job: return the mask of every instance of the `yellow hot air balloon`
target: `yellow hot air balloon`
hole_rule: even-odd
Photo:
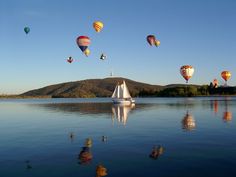
[[[89,53],[90,55],[90,50],[87,48],[84,52],[84,53],[88,58]]]
[[[95,21],[93,24],[93,26],[96,32],[100,32],[102,29],[104,25],[103,24],[101,21]]]
[[[159,40],[155,40],[155,43],[154,43],[156,47],[160,46],[160,41]]]

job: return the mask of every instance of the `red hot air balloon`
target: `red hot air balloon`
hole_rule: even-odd
[[[156,41],[156,39],[154,35],[148,35],[146,39],[147,39],[147,41],[151,46],[155,45]]]
[[[67,61],[68,63],[72,63],[73,62],[73,58],[71,56],[69,57],[68,57]]]
[[[90,44],[90,42],[91,42],[89,37],[85,36],[79,36],[76,41],[77,43],[77,44],[83,53],[86,49],[87,49]]]

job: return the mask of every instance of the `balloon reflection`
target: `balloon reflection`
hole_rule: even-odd
[[[223,121],[227,122],[231,121],[233,116],[232,117],[232,112],[228,110],[230,109],[227,107],[229,107],[228,104],[229,101],[226,97],[225,102],[225,111],[223,113]]]
[[[216,113],[218,112],[218,100],[214,100],[214,110],[213,108],[215,114]]]
[[[108,175],[107,174],[107,169],[102,165],[98,165],[96,169],[96,177],[100,177]]]
[[[232,112],[228,111],[227,111],[223,113],[223,120],[227,122],[232,120]]]
[[[85,141],[84,147],[82,147],[82,149],[79,155],[78,156],[79,161],[80,159],[79,164],[85,165],[90,163],[93,157],[92,154],[91,150],[92,144],[92,140],[91,138],[87,138]]]
[[[72,131],[69,135],[69,137],[72,143],[74,140],[74,138],[75,136],[73,132]]]
[[[126,125],[128,117],[128,114],[130,111],[132,109],[136,106],[132,104],[133,105],[113,105],[112,108],[112,118],[117,117],[115,118],[119,121],[117,122],[124,124],[122,125]]]
[[[184,117],[182,121],[182,128],[186,130],[192,130],[196,128],[195,120],[193,116],[194,115],[189,114],[188,110]]]
[[[157,159],[159,156],[163,154],[164,150],[164,148],[160,145],[158,146],[154,146],[150,155],[148,156],[153,159]]]

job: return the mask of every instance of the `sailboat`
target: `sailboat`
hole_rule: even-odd
[[[116,86],[114,91],[112,95],[112,100],[114,104],[126,104],[124,105],[134,104],[135,102],[134,98],[133,100],[130,94],[127,86],[126,85],[125,81],[123,79],[123,83],[121,84],[118,83]]]

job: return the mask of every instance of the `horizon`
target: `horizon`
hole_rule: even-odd
[[[0,23],[2,27],[0,31],[0,47],[3,49],[0,54],[2,68],[0,72],[0,94],[20,94],[32,90],[55,84],[85,80],[92,78],[107,78],[112,71],[115,77],[128,78],[135,81],[154,85],[185,84],[185,80],[181,76],[179,70],[182,65],[188,64],[193,66],[195,70],[193,77],[189,80],[189,84],[198,85],[209,85],[215,78],[219,81],[219,85],[223,85],[224,81],[220,75],[221,71],[228,70],[232,73],[232,77],[228,80],[228,85],[235,86],[234,71],[236,67],[235,55],[236,47],[235,43],[236,39],[235,33],[236,29],[236,2],[232,0],[221,1],[205,0],[187,2],[183,0],[177,1],[171,0],[167,1],[143,0],[137,2],[120,0],[119,2],[105,1],[94,2],[90,0],[85,2],[76,0],[69,1],[49,1],[44,0],[38,1],[22,0],[0,1]],[[86,35],[92,39],[89,47],[91,54],[87,57],[82,53],[76,43],[76,37]],[[161,43],[159,47],[149,46],[145,38],[148,34],[154,34]],[[104,27],[100,33],[96,33],[92,26],[93,22],[98,20],[104,22]],[[75,61],[70,64],[65,61],[71,55]],[[99,60],[101,53],[108,55],[106,60]],[[26,35],[24,31],[25,26],[30,27],[30,32]]]

